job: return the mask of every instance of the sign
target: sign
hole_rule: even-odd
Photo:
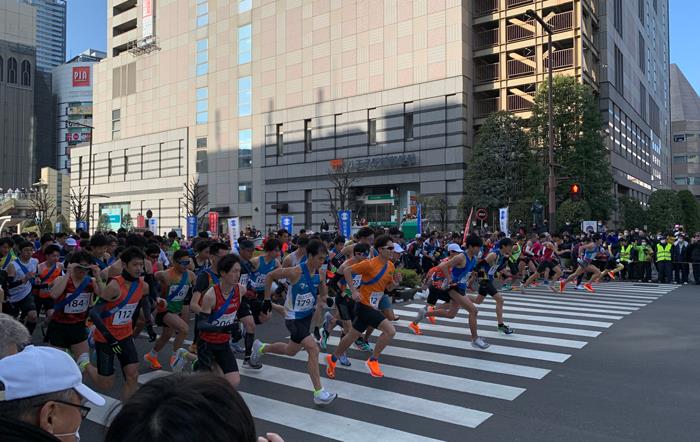
[[[510,208],[506,207],[504,208],[500,208],[499,210],[499,214],[500,230],[506,234],[508,236],[509,234],[508,227],[509,209]]]
[[[136,228],[143,229],[145,229],[146,225],[145,221],[145,217],[143,215],[139,214],[136,218]]]
[[[463,235],[463,239],[462,244],[466,246],[466,240],[471,228],[471,223],[474,212],[474,208],[472,207],[471,206],[470,212],[465,223],[465,225]]]
[[[352,210],[343,210],[339,211],[338,210],[339,230],[340,234],[344,236],[345,238],[349,239],[352,235]]]
[[[78,66],[72,68],[72,87],[90,87],[90,66]]]
[[[229,218],[227,223],[228,225],[228,231],[230,239],[231,245],[231,250],[237,250],[236,246],[238,239],[240,236],[240,222],[239,217],[232,217],[234,218]]]
[[[388,169],[396,169],[415,166],[418,166],[418,160],[416,154],[410,153],[412,154],[403,154],[384,157],[363,159],[357,159],[349,161],[349,165],[348,169],[351,171],[362,171]]]
[[[209,212],[208,216],[209,222],[209,231],[214,235],[218,235],[218,228],[219,216],[218,212]]]
[[[153,20],[153,0],[142,0],[143,4],[142,11],[142,23],[143,31],[142,36],[144,39],[150,37],[154,35],[154,31],[153,29],[154,25]]]
[[[281,217],[281,222],[280,220],[281,227],[291,234],[293,233],[293,216],[287,215]]]
[[[598,231],[598,225],[597,221],[582,221],[581,224],[581,228],[582,232],[594,232],[594,233]]]
[[[477,219],[483,222],[484,221],[487,219],[487,214],[488,216],[487,210],[484,208],[479,208],[478,210],[477,208],[476,215]]]
[[[62,224],[60,222],[56,222],[55,225],[55,233],[60,233],[62,228]]]
[[[343,164],[343,159],[333,159],[331,160],[330,161],[330,166],[332,170],[336,170],[341,169],[344,163]]]
[[[90,129],[86,128],[78,127],[71,127],[65,135],[65,141],[70,145],[74,145],[79,144],[85,142],[89,142],[91,134]]]
[[[158,227],[158,223],[157,218],[153,217],[148,220],[148,229],[155,234],[157,234]]]
[[[107,216],[108,218],[108,222],[111,224],[116,224],[120,225],[121,223],[121,215],[119,214],[108,214]]]
[[[74,116],[92,116],[93,110],[93,106],[92,102],[69,102],[67,105],[66,113],[69,117]]]
[[[416,208],[416,220],[417,234],[421,234],[423,233],[422,226],[422,205],[419,203],[417,203]]]
[[[78,220],[80,221],[76,221],[76,230],[88,231],[87,230],[87,223],[86,221]]]
[[[188,216],[187,219],[187,236],[190,238],[197,236],[197,217],[195,216]]]

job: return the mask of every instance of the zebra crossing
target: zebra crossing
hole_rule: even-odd
[[[497,332],[495,301],[488,297],[479,307],[479,333],[492,345],[484,351],[473,348],[468,339],[467,314],[461,310],[455,318],[437,318],[435,324],[425,321],[420,325],[424,335],[415,336],[407,326],[424,303],[418,301],[394,305],[394,313],[400,317],[394,324],[398,333],[383,353],[381,362],[385,377],[378,380],[369,376],[364,365],[367,354],[354,349],[347,351],[352,367],[337,366],[336,379],[322,378],[324,387],[339,394],[339,398],[329,407],[319,408],[312,405],[310,380],[306,372],[307,355],[302,352],[293,357],[266,354],[262,371],[241,369],[242,380],[239,390],[261,427],[284,434],[288,428],[306,436],[284,440],[332,440],[365,441],[369,439],[410,441],[463,440],[468,432],[482,424],[543,379],[615,324],[677,288],[677,286],[613,282],[597,284],[594,294],[570,289],[562,294],[553,294],[545,287],[530,287],[526,293],[505,292],[504,321],[515,330],[515,334],[507,336]],[[87,419],[106,427],[112,409],[121,403],[116,399],[108,397],[105,407],[94,407]],[[139,383],[170,374],[166,369],[142,373]],[[328,340],[329,350],[339,343],[338,331]]]

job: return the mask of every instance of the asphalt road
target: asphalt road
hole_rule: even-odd
[[[394,309],[402,318],[396,324],[398,333],[380,360],[386,377],[377,380],[368,375],[363,364],[368,355],[355,349],[348,352],[353,364],[350,370],[338,367],[336,380],[321,379],[327,389],[339,393],[339,398],[327,408],[313,406],[310,381],[305,371],[305,352],[292,359],[266,355],[260,373],[243,370],[240,390],[256,418],[257,433],[278,432],[288,441],[367,440],[427,441],[434,440],[620,441],[697,440],[700,429],[700,394],[697,310],[700,306],[699,287],[615,282],[598,284],[595,295],[570,289],[564,294],[553,294],[544,288],[530,289],[526,295],[514,291],[506,294],[505,319],[516,331],[511,337],[496,333],[495,305],[489,300],[480,307],[479,331],[492,346],[486,351],[472,349],[467,340],[466,316],[463,312],[453,320],[438,320],[436,325],[422,323],[423,337],[411,334],[406,325],[423,301],[394,304]],[[87,441],[101,441],[110,409],[94,409],[81,427],[81,437]],[[288,336],[280,317],[260,327],[257,336],[268,342]],[[169,351],[161,354],[164,371],[152,371],[142,362],[140,383],[168,373]],[[111,408],[119,405],[120,374],[114,389],[106,393]],[[139,338],[136,345],[143,355],[151,348],[146,339]]]

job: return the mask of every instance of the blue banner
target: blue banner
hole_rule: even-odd
[[[422,205],[419,203],[417,203],[416,208],[416,220],[417,234],[422,234]]]
[[[84,221],[77,221],[76,224],[76,230],[80,230],[87,231],[87,223]]]
[[[187,219],[187,235],[190,239],[197,236],[197,217],[195,216],[188,216]]]
[[[281,220],[280,222],[283,229],[287,230],[288,233],[292,234],[293,232],[293,216],[289,215],[284,215],[286,216],[281,216]]]
[[[339,231],[341,235],[348,239],[352,236],[352,210],[342,210],[338,211],[339,227]]]

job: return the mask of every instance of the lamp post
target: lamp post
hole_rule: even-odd
[[[548,198],[549,230],[552,234],[557,231],[556,222],[556,200],[555,196],[556,180],[554,160],[554,141],[553,118],[553,53],[552,40],[553,30],[534,10],[529,9],[525,12],[534,18],[548,35]]]

